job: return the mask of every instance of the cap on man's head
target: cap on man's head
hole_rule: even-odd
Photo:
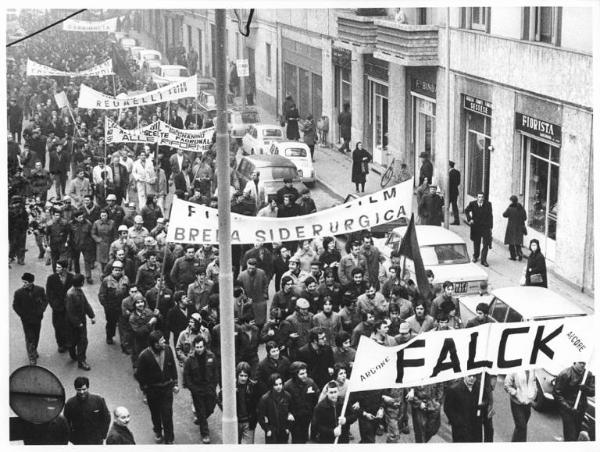
[[[305,194],[309,194],[310,192],[311,191],[307,188],[305,188],[301,190],[300,194],[304,195]]]
[[[121,261],[117,260],[115,260],[112,265],[112,268],[123,268],[123,263]]]
[[[71,197],[67,195],[63,197],[63,201],[71,201]]]
[[[308,309],[310,305],[309,304],[308,300],[307,300],[304,298],[299,298],[296,302],[296,304],[297,308],[302,309]]]
[[[286,183],[292,183],[293,181],[293,179],[288,177],[284,178],[283,182]]]
[[[107,201],[113,200],[111,201],[116,201],[117,199],[115,194],[109,194],[106,198]]]
[[[118,232],[128,232],[128,229],[126,225],[120,225],[118,228]]]
[[[35,279],[35,276],[32,274],[27,272],[23,274],[22,279],[24,281],[31,283],[33,283]]]
[[[247,264],[253,265],[257,265],[257,259],[255,258],[250,258],[247,260]]]
[[[157,244],[156,240],[152,237],[150,236],[148,236],[144,238],[144,244],[148,246],[154,246]]]

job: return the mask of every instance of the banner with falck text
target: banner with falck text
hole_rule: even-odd
[[[28,59],[26,69],[26,76],[63,77],[69,77],[73,78],[76,77],[105,76],[114,74],[113,70],[112,59],[109,59],[102,63],[91,68],[77,72],[68,72],[52,68],[38,63]]]
[[[214,127],[197,130],[188,130],[178,129],[165,122],[159,120],[146,126],[133,129],[124,129],[117,124],[111,119],[107,117],[105,124],[105,141],[107,144],[120,143],[137,143],[156,144],[168,146],[189,151],[202,152],[210,148],[214,131]]]
[[[288,218],[253,217],[235,214],[231,214],[231,244],[253,244],[257,242],[270,243],[274,242],[295,241],[350,233],[359,231],[403,217],[409,217],[411,213],[413,179],[407,181],[374,193],[337,206],[308,215]],[[219,236],[218,210],[175,198],[172,205],[167,236],[167,241],[177,243],[202,244],[218,244]]]
[[[148,105],[164,102],[174,101],[180,99],[190,97],[197,97],[197,74],[181,81],[175,82],[152,91],[139,94],[133,96],[115,97],[101,93],[83,84],[81,85],[78,103],[78,108],[103,109],[118,109]]]
[[[361,337],[356,354],[349,386],[350,392],[388,388],[399,388],[426,385],[455,379],[485,371],[491,374],[505,374],[519,370],[536,369],[542,368],[554,375],[578,361],[590,363],[594,347],[596,331],[594,327],[594,316],[581,316],[558,319],[513,323],[488,323],[474,328],[431,331],[420,334],[405,344],[390,347],[382,346],[366,336]]]
[[[117,17],[113,18],[101,21],[87,21],[83,20],[69,19],[63,22],[63,31],[90,32],[117,32]]]

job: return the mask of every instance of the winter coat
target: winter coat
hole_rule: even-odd
[[[274,394],[274,390],[271,390],[263,395],[259,401],[257,410],[258,416],[258,421],[260,425],[265,432],[271,431],[275,437],[278,434],[284,433],[286,429],[289,429],[288,415],[290,411],[291,397],[287,391],[282,390],[279,397]]]
[[[19,316],[24,323],[31,323],[29,324],[41,323],[43,315],[48,303],[44,289],[42,287],[34,285],[31,289],[21,288],[15,291],[13,302],[13,309]]]
[[[296,106],[292,106],[288,111],[285,117],[287,124],[286,135],[289,140],[298,140],[300,137],[298,125],[299,116],[300,116],[299,112]]]
[[[366,174],[368,174],[368,163],[372,161],[372,157],[367,150],[363,148],[364,149],[355,149],[352,153],[352,159],[353,161],[352,166],[351,181],[354,183],[366,183]],[[362,160],[367,157],[366,161]]]
[[[544,255],[539,250],[535,252],[531,252],[528,258],[525,277],[526,277],[526,286],[532,286],[547,287],[547,274],[546,263]],[[542,274],[542,283],[531,283],[531,276],[536,274]]]
[[[339,114],[338,119],[338,123],[340,127],[340,134],[342,138],[349,141],[351,138],[351,130],[352,122],[351,113],[348,111],[344,111]]]
[[[136,445],[133,435],[129,429],[125,426],[123,426],[113,423],[111,428],[106,439],[106,445]]]
[[[123,299],[128,296],[129,284],[129,278],[123,274],[118,281],[113,275],[108,275],[103,279],[99,289],[98,298],[101,305],[106,309],[110,311],[120,311]]]
[[[511,245],[523,245],[523,238],[527,216],[526,211],[520,203],[510,204],[503,214],[503,217],[508,218],[504,241],[504,244]]]
[[[267,357],[260,361],[257,368],[256,378],[258,386],[258,389],[261,395],[269,391],[269,376],[274,373],[279,373],[284,381],[288,379],[289,373],[290,362],[288,358],[280,355],[279,359],[275,361],[271,358]]]
[[[307,120],[303,128],[303,141],[309,146],[314,146],[316,141],[316,133],[314,120]]]
[[[53,274],[48,276],[46,284],[46,293],[47,299],[53,311],[60,312],[65,312],[65,299],[67,291],[72,287],[73,275],[72,273],[67,272],[64,285],[63,284],[58,274]]]
[[[312,378],[319,387],[323,387],[326,383],[332,379],[332,375],[329,372],[329,368],[334,369],[334,361],[332,348],[329,346],[320,346],[318,351],[315,351],[312,344],[308,343],[298,350],[297,360],[306,363],[309,376]]]
[[[443,209],[444,205],[444,200],[437,194],[426,193],[422,197],[418,207],[418,212],[421,219],[421,224],[426,225],[441,226],[444,218],[444,213]]]
[[[204,353],[199,356],[195,352],[189,356],[185,362],[183,372],[183,384],[192,394],[209,395],[214,395],[216,398],[216,387],[219,380],[219,374],[215,355],[210,351],[205,349]]]
[[[452,428],[454,441],[465,442],[481,442],[481,421],[477,416],[479,388],[476,383],[470,392],[462,378],[446,389],[444,405],[444,411]]]
[[[81,222],[74,220],[70,223],[70,235],[69,239],[70,249],[77,250],[84,252],[89,252],[95,250],[95,244],[92,238],[92,225],[89,221],[85,219]]]
[[[105,263],[109,261],[109,248],[115,237],[115,224],[113,220],[109,219],[105,222],[102,220],[96,220],[93,224],[91,234],[92,238],[96,243],[96,257],[98,262]]]
[[[312,417],[313,410],[317,403],[320,392],[319,388],[314,381],[309,377],[305,383],[300,381],[298,377],[293,377],[284,383],[284,390],[288,392],[291,396],[290,411],[294,416],[295,418],[302,417]]]
[[[81,400],[76,397],[72,397],[65,403],[64,414],[71,428],[71,432],[70,441],[74,444],[102,444],[103,439],[106,437],[110,424],[110,414],[105,401],[100,395],[89,394],[86,400]]]
[[[85,327],[87,315],[91,320],[95,317],[94,312],[85,295],[81,288],[72,287],[67,291],[66,300],[66,314],[68,322],[72,327],[78,327],[81,323]]]

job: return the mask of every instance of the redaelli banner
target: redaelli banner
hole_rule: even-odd
[[[513,323],[488,323],[474,328],[434,331],[420,334],[405,344],[390,347],[382,346],[366,336],[361,337],[353,366],[349,390],[354,391],[408,387],[431,384],[459,378],[484,371],[493,374],[505,374],[522,369],[544,368],[554,375],[578,361],[590,363],[595,342],[594,315],[559,319]]]
[[[202,152],[210,148],[214,131],[214,127],[197,130],[188,130],[178,129],[160,120],[143,127],[132,129],[126,129],[122,128],[109,118],[107,118],[105,128],[105,140],[107,144],[118,143],[139,143],[156,144],[168,146],[189,151]]]
[[[93,89],[83,84],[81,85],[78,103],[78,108],[103,109],[117,109],[149,105],[164,102],[172,101],[184,98],[197,96],[197,75],[181,80],[149,92],[146,92],[132,96],[115,97],[104,94]]]
[[[70,78],[78,77],[101,76],[114,75],[113,69],[112,58],[100,64],[89,69],[77,72],[68,72],[55,69],[38,63],[28,59],[27,61],[26,74],[27,76],[72,77]]]
[[[116,32],[117,24],[117,17],[113,18],[102,21],[89,21],[70,19],[64,21],[63,26],[64,31],[92,32]]]
[[[308,215],[286,218],[255,217],[231,214],[231,244],[252,244],[258,242],[266,243],[302,240],[350,233],[366,229],[395,220],[402,217],[409,218],[411,213],[413,179],[404,182],[377,192],[331,208]],[[167,237],[168,242],[195,244],[218,244],[219,236],[218,210],[174,198],[170,216]]]

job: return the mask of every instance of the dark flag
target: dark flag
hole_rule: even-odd
[[[129,68],[126,62],[121,55],[115,44],[113,42],[111,52],[112,56],[113,70],[116,75],[129,82],[134,82],[134,78],[129,70]]]
[[[416,280],[419,291],[421,295],[424,299],[428,299],[430,292],[430,287],[421,255],[417,238],[413,213],[405,234],[402,239],[398,252],[400,255],[412,260],[414,264]]]

